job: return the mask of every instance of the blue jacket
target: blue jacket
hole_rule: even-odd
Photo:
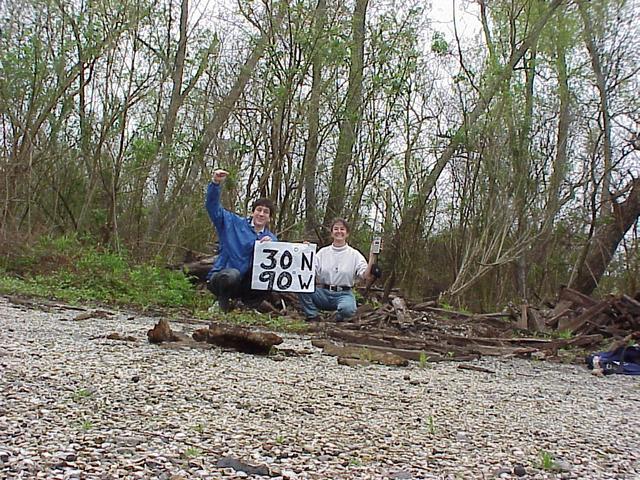
[[[266,236],[270,236],[273,241],[277,241],[277,236],[266,228],[257,234],[251,224],[251,218],[242,217],[223,208],[220,203],[221,185],[210,182],[208,186],[205,204],[207,212],[217,231],[219,243],[219,254],[206,278],[211,278],[212,273],[227,268],[236,268],[243,276],[252,268],[254,245],[256,241]]]

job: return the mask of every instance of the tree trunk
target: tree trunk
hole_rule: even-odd
[[[318,0],[314,22],[316,45],[314,49],[312,61],[312,83],[308,111],[308,137],[305,147],[303,169],[303,177],[305,196],[305,222],[304,235],[307,240],[311,239],[316,232],[318,215],[316,205],[315,179],[317,168],[317,164],[320,99],[322,80],[321,76],[323,65],[323,55],[320,48],[326,17],[326,0]]]
[[[594,33],[593,25],[586,7],[583,0],[578,2],[578,9],[583,22],[583,34],[595,77],[596,85],[599,95],[599,114],[603,137],[603,153],[601,203],[601,215],[608,217],[611,206],[609,205],[613,200],[610,193],[611,183],[611,172],[613,164],[612,153],[611,126],[611,118],[608,106],[608,97],[606,79],[605,73],[601,61],[601,54],[598,50],[595,41],[593,37]]]
[[[615,253],[618,246],[627,232],[636,222],[640,216],[640,179],[634,179],[625,187],[624,191],[630,190],[627,199],[619,203],[612,201],[612,208],[596,229],[588,245],[589,250],[584,261],[579,270],[571,287],[586,295],[590,295],[597,286]]]
[[[368,0],[357,0],[354,11],[352,22],[351,62],[349,76],[349,82],[343,115],[340,125],[340,130],[336,156],[333,166],[324,221],[324,225],[328,226],[333,218],[342,215],[344,206],[348,168],[351,162],[356,133],[361,120],[362,100],[362,84],[364,64],[364,48],[366,15]]]
[[[169,166],[171,146],[178,112],[183,103],[182,86],[187,43],[188,0],[182,0],[179,30],[180,34],[173,67],[172,82],[172,94],[168,110],[164,120],[160,136],[158,158],[159,164],[156,179],[156,185],[157,191],[152,208],[147,236],[152,238],[157,235],[161,222],[162,212],[166,196],[166,191],[169,179]]]
[[[558,75],[558,93],[560,101],[556,147],[556,154],[547,190],[547,197],[545,209],[545,223],[543,228],[546,232],[550,232],[555,217],[561,205],[559,201],[562,181],[565,179],[567,170],[567,142],[569,134],[569,127],[571,122],[570,107],[570,94],[569,90],[566,57],[566,48],[558,38],[557,40],[556,55],[556,63]]]

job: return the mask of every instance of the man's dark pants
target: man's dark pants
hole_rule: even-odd
[[[217,298],[221,309],[226,312],[230,310],[231,305],[229,300],[233,298],[240,298],[245,305],[251,307],[256,307],[267,297],[267,292],[251,290],[251,270],[242,276],[238,270],[233,268],[227,268],[214,272],[207,283],[207,287]]]

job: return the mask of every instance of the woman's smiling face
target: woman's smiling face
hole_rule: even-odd
[[[344,223],[338,221],[333,224],[331,230],[331,236],[333,240],[334,244],[342,244],[346,243],[349,233],[348,229]]]

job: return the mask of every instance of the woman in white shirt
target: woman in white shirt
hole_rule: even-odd
[[[374,280],[371,271],[374,261],[374,256],[370,254],[368,263],[362,253],[348,245],[347,240],[349,236],[349,226],[344,219],[339,218],[332,221],[331,232],[332,244],[319,250],[315,258],[315,271],[316,287],[313,293],[300,294],[299,298],[304,314],[308,321],[314,321],[319,319],[319,310],[336,311],[336,320],[341,321],[354,315],[357,307],[353,289],[356,279]]]

